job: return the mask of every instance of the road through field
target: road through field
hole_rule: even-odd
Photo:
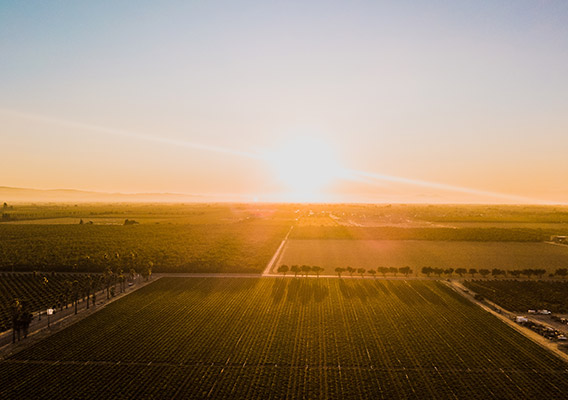
[[[289,236],[292,231],[294,226],[291,226],[288,232],[284,238],[280,245],[266,267],[262,274],[262,276],[271,276],[271,272],[274,267],[277,263],[281,256],[282,252],[283,249],[287,242]]]

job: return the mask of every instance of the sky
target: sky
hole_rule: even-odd
[[[0,1],[0,186],[52,189],[60,188],[129,193],[148,192],[204,194],[220,200],[487,203],[568,203],[568,1],[387,1],[104,1],[88,2]]]

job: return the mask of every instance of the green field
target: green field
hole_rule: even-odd
[[[295,265],[317,265],[323,267],[328,274],[335,274],[334,268],[351,266],[355,268],[399,267],[410,266],[416,274],[422,267],[459,268],[498,268],[505,269],[542,268],[552,272],[557,268],[564,268],[568,266],[568,246],[557,246],[544,243],[496,242],[394,241],[351,240],[289,240],[278,264]]]
[[[437,281],[374,281],[327,279],[229,279],[164,278],[110,305],[101,311],[0,363],[0,373],[4,383],[0,388],[0,398],[157,398],[386,398],[459,398],[476,399],[499,398],[561,398],[568,389],[568,368],[566,364]]]

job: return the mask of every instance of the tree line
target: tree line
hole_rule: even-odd
[[[342,274],[347,273],[352,276],[356,273],[362,277],[366,274],[374,277],[378,274],[385,276],[388,274],[392,274],[396,277],[399,273],[402,275],[407,276],[414,271],[409,267],[403,267],[399,268],[391,267],[378,267],[377,269],[355,268],[349,266],[345,268],[340,267],[335,268],[335,273],[341,278]],[[285,276],[289,272],[293,272],[295,277],[299,274],[307,276],[311,273],[315,273],[318,278],[322,271],[325,269],[319,266],[299,265],[295,265],[289,266],[284,264],[278,267],[277,271]]]
[[[491,276],[496,278],[501,277],[511,277],[515,278],[524,277],[531,278],[535,277],[542,278],[547,274],[547,270],[543,269],[516,269],[510,270],[495,268],[491,269],[463,268],[449,268],[423,267],[420,271],[422,275],[429,277],[433,275],[440,277],[444,276],[449,277],[457,275],[461,278],[470,274],[472,278],[478,275],[485,277]],[[356,268],[349,266],[344,268],[340,267],[335,268],[335,273],[341,278],[342,274],[347,273],[352,276],[356,273],[362,277],[366,275],[375,277],[379,274],[386,278],[387,275],[394,276],[403,275],[406,277],[413,273],[413,269],[407,266],[398,268],[394,267],[377,267],[376,269]],[[313,272],[318,278],[325,269],[319,266],[299,265],[294,265],[290,266],[283,264],[278,267],[277,272],[285,275],[289,272],[293,272],[295,277],[299,275],[306,276]],[[566,278],[568,275],[568,268],[559,268],[547,276],[552,277]]]
[[[123,293],[128,283],[133,283],[140,275],[146,281],[151,278],[153,263],[149,262],[138,273],[135,268],[131,268],[125,273],[118,263],[114,263],[115,268],[109,265],[102,274],[90,274],[78,276],[78,279],[66,279],[56,285],[55,272],[50,276],[36,272],[32,272],[33,279],[41,282],[35,294],[36,299],[31,299],[35,305],[35,310],[39,309],[38,316],[40,322],[47,307],[56,311],[74,307],[74,313],[78,314],[78,305],[80,301],[86,302],[86,308],[89,309],[91,304],[95,305],[97,298],[97,294],[106,295],[107,300],[115,296],[118,292]],[[33,319],[34,307],[30,306],[30,301],[20,296],[14,296],[10,308],[11,320],[13,332],[13,343],[20,340],[22,334],[26,338],[30,324]]]

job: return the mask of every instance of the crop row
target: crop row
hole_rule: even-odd
[[[529,281],[507,280],[469,280],[464,282],[464,285],[475,292],[511,311],[518,311],[525,312],[529,309],[546,309],[556,313],[568,313],[568,281]]]
[[[21,381],[26,381],[28,390],[35,391],[40,377],[33,370],[40,367],[50,374],[67,365],[75,365],[74,374],[107,374],[107,370],[124,368],[129,379],[112,378],[104,390],[126,397],[163,397],[171,398],[170,385],[174,385],[180,397],[253,398],[317,397],[322,398],[360,397],[365,398],[521,398],[529,394],[553,397],[568,389],[568,373],[566,364],[436,281],[388,281],[321,279],[203,279],[163,278],[108,306],[103,310],[0,364],[0,370],[25,362],[31,367],[15,377],[7,392]],[[164,385],[142,378],[157,366],[163,367]],[[84,377],[58,383],[62,390],[82,390],[78,384]],[[120,382],[128,382],[131,391],[125,391]],[[103,390],[94,383],[93,393]]]

